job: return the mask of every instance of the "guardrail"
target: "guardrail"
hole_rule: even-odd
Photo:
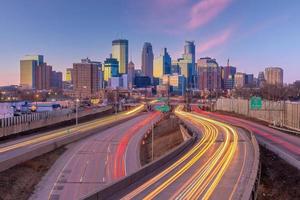
[[[249,130],[242,127],[239,127],[247,131],[250,135],[251,139],[250,138],[253,147],[254,149],[254,161],[253,166],[246,189],[243,193],[242,198],[240,199],[247,200],[256,200],[257,198],[257,192],[258,186],[260,182],[261,169],[260,160],[260,155],[259,146],[255,137],[253,133]]]
[[[97,200],[108,199],[113,195],[120,191],[125,189],[130,185],[138,181],[143,178],[144,178],[151,173],[154,173],[157,169],[162,167],[184,151],[190,146],[193,144],[196,139],[196,134],[192,133],[192,137],[191,137],[165,155],[162,156],[158,159],[144,166],[139,170],[135,172],[130,175],[123,178],[111,184],[104,188],[82,198],[82,199],[87,200]]]
[[[53,111],[53,113],[51,112],[37,113],[15,117],[3,119],[1,119],[0,138],[15,135],[20,133],[29,131],[42,128],[45,127],[68,121],[74,121],[76,117],[76,113],[71,113],[63,111]],[[106,106],[100,108],[82,111],[78,113],[78,118],[82,118],[91,115],[108,111],[112,109],[112,106]]]
[[[124,119],[117,121],[111,123],[91,130],[89,131],[84,132],[84,134],[79,130],[74,133],[72,133],[68,136],[62,137],[47,143],[43,143],[43,144],[34,148],[27,148],[24,152],[20,153],[19,154],[0,162],[0,172],[1,172],[14,166],[21,163],[36,157],[54,150],[60,147],[71,143],[87,137],[91,135],[112,127],[119,124],[127,121],[137,116],[131,116]],[[67,129],[66,132],[68,131]]]

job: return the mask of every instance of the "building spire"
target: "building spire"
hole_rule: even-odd
[[[229,57],[227,60],[227,66],[229,67],[230,66],[229,61],[230,63]]]

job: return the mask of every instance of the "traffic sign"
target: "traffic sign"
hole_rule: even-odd
[[[155,110],[163,112],[169,112],[170,111],[170,107],[167,105],[164,105],[160,106],[155,106]]]
[[[263,98],[254,96],[250,98],[250,109],[253,110],[258,110],[262,109],[262,99]]]

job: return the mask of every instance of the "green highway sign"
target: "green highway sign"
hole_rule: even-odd
[[[253,110],[258,110],[262,109],[262,99],[263,98],[254,96],[250,98],[250,109]]]
[[[155,110],[163,112],[169,112],[170,111],[170,107],[167,105],[164,105],[160,106],[155,106]]]

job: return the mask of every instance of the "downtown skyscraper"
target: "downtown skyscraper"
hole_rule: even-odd
[[[112,41],[112,57],[118,60],[119,64],[119,73],[122,74],[127,74],[128,68],[128,40],[123,39],[120,39]]]
[[[190,61],[193,65],[195,68],[195,46],[194,41],[185,41],[184,51],[183,58],[184,59]]]
[[[163,49],[160,56],[155,59],[154,61],[153,76],[156,78],[162,78],[162,76],[166,74],[170,74],[171,72],[171,58],[167,51],[167,48],[163,48]]]
[[[278,67],[269,67],[265,69],[265,75],[266,83],[272,85],[278,85],[282,86],[283,84],[283,69]]]
[[[216,60],[209,57],[203,57],[205,58],[200,58],[197,63],[198,82],[198,86],[200,90],[207,91],[209,91],[221,89],[221,69],[218,64]]]
[[[99,81],[100,83],[99,71],[101,67],[101,63],[99,62],[94,62],[90,60],[87,58],[88,59],[83,59],[82,58],[81,63],[73,63],[73,75],[74,75],[73,79],[75,94],[76,97],[80,99],[82,98],[86,98],[94,96],[96,96],[98,91],[99,91]]]
[[[35,89],[36,87],[36,74],[37,66],[43,64],[44,62],[44,57],[41,55],[26,55],[20,62],[20,84],[22,88],[31,89]]]
[[[153,61],[154,57],[151,43],[145,42],[143,47],[142,54],[142,71],[144,75],[150,77],[152,80],[153,74]]]

